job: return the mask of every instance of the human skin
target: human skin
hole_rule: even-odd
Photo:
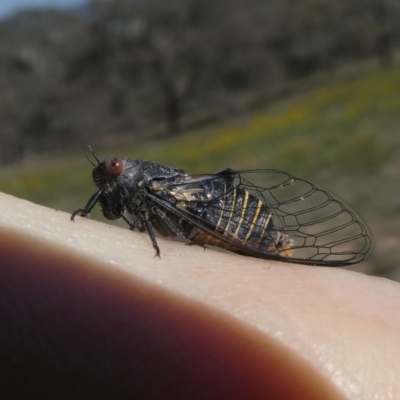
[[[156,257],[148,235],[78,217],[72,222],[69,215],[0,193],[0,354],[0,398],[55,398],[59,399],[116,398],[151,399],[391,399],[400,398],[400,287],[397,283],[338,268],[313,267],[256,259],[160,239],[161,259]]]

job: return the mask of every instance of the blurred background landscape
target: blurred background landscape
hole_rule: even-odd
[[[400,89],[400,0],[233,0],[73,0],[10,0],[0,6],[0,191],[68,212],[83,206],[95,189],[91,176],[92,167],[85,157],[90,144],[100,159],[113,155],[157,161],[195,173],[213,172],[224,169],[276,168],[316,182],[338,194],[364,217],[374,234],[376,245],[372,256],[354,269],[400,281]]]

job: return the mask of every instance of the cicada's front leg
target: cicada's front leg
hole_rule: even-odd
[[[71,216],[71,219],[73,222],[76,215],[80,215],[82,217],[86,217],[92,210],[96,204],[99,200],[100,197],[103,193],[107,186],[104,186],[98,191],[92,195],[85,207],[77,210],[73,212]]]

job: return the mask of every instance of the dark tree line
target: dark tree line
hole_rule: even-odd
[[[291,83],[317,72],[331,70],[347,64],[375,57],[384,65],[390,64],[400,40],[400,7],[395,0],[220,0],[93,0],[84,14],[49,11],[33,11],[20,13],[0,24],[0,162],[8,162],[27,153],[69,149],[99,141],[105,143],[118,137],[143,139],[149,131],[172,136],[188,127],[222,117],[233,110],[243,109],[273,99],[289,87]]]

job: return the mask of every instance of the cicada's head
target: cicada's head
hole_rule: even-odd
[[[100,163],[93,169],[92,173],[92,177],[94,182],[98,188],[101,188],[107,184],[108,184],[112,187],[115,182],[121,174],[123,174],[125,167],[125,160],[117,156],[113,156],[108,158],[104,161]]]
[[[133,201],[137,190],[138,177],[140,177],[140,170],[141,160],[132,160],[113,156],[100,163],[96,158],[98,164],[94,168],[92,172],[92,178],[97,187],[102,191],[101,196],[97,199],[100,205],[104,216],[109,219],[115,219],[121,217],[124,212],[129,209],[128,204]]]
[[[121,217],[124,208],[121,200],[124,198],[124,186],[119,183],[119,181],[124,179],[125,162],[126,160],[116,156],[107,158],[104,162],[99,162],[97,158],[96,159],[98,163],[94,168],[92,172],[92,177],[94,182],[99,189],[103,189],[101,196],[97,199],[100,205],[104,216],[108,219],[112,220]]]

